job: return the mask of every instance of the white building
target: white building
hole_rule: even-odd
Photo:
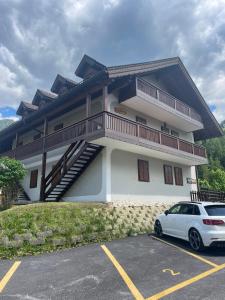
[[[190,199],[190,191],[197,190],[195,166],[207,163],[206,151],[202,146],[195,144],[196,141],[222,135],[222,130],[210,110],[191,78],[180,59],[178,57],[149,62],[111,67],[107,67],[85,55],[74,73],[83,79],[79,84],[58,74],[49,93],[38,89],[31,103],[21,102],[18,112],[22,119],[0,132],[0,153],[21,160],[27,169],[27,176],[21,184],[30,200],[54,201],[58,200],[73,201],[95,201],[134,204],[149,204],[161,202],[171,202]]]

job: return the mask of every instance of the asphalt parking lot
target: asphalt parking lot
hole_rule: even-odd
[[[26,257],[13,261],[4,260],[0,261],[0,299],[42,300],[47,299],[65,300],[100,299],[114,300],[127,299],[149,300],[158,299],[225,299],[225,249],[210,249],[200,254],[192,253],[187,244],[176,239],[170,238],[157,239],[152,236],[143,235],[105,243],[101,245],[96,244],[33,257]]]

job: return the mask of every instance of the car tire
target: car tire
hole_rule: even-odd
[[[161,237],[163,234],[163,232],[161,224],[159,220],[156,220],[154,226],[154,231],[156,236]]]
[[[204,246],[200,233],[196,230],[198,229],[193,228],[191,230],[190,228],[189,235],[189,242],[192,249],[193,250],[199,252],[203,250],[204,250]]]

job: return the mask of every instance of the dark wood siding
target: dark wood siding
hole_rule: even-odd
[[[165,165],[163,166],[164,170],[164,178],[165,184],[168,184],[173,185],[173,171],[172,166],[168,165]]]
[[[150,181],[149,174],[149,162],[144,160],[140,160],[139,158],[138,163],[138,179],[139,181],[148,182]]]
[[[174,168],[175,184],[181,186],[183,186],[183,177],[182,168],[178,167],[174,167]]]
[[[37,187],[38,175],[38,170],[36,169],[37,170],[32,170],[30,174],[30,188],[35,188]]]

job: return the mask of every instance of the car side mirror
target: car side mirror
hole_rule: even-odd
[[[166,216],[169,214],[169,210],[167,210],[164,212]]]

